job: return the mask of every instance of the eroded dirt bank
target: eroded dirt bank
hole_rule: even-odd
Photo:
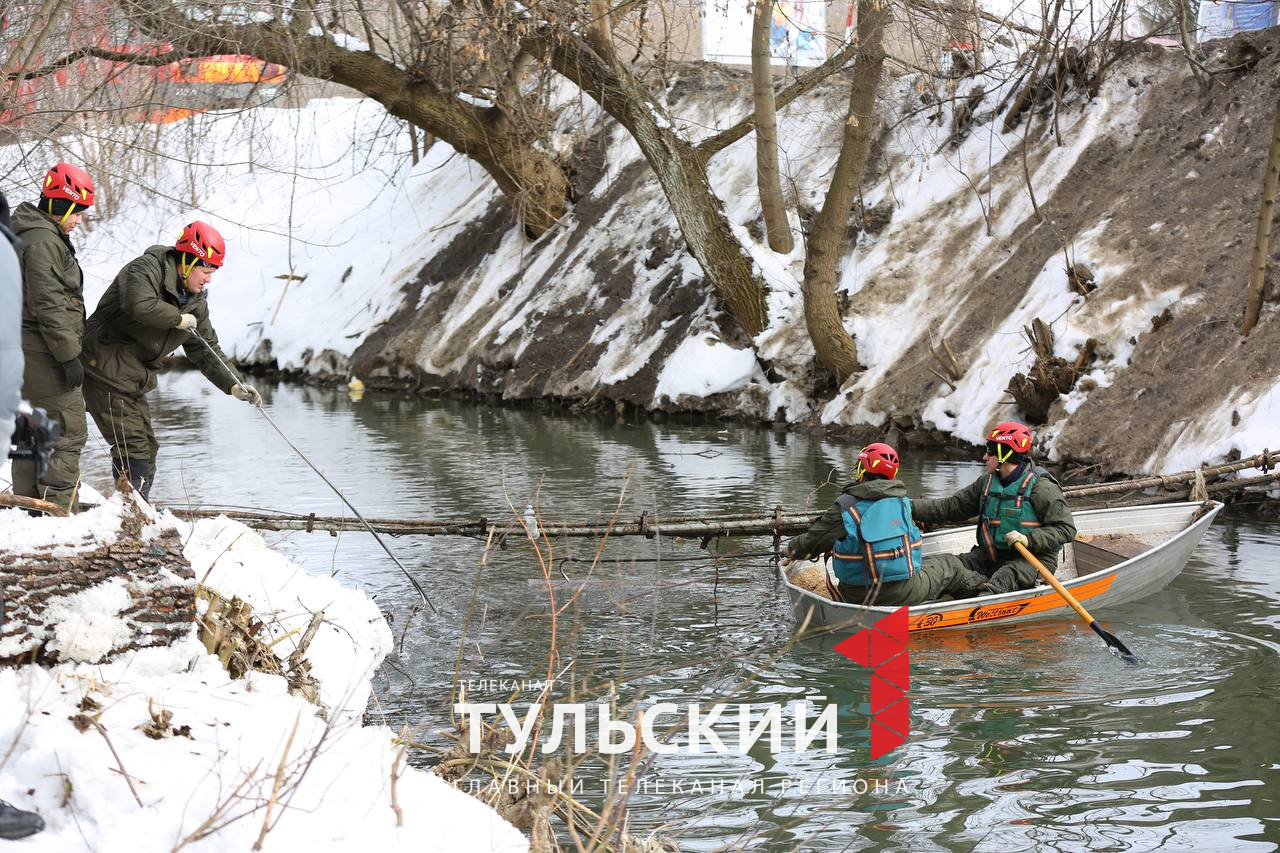
[[[1250,338],[1239,337],[1263,169],[1280,82],[1280,35],[1250,36],[1251,60],[1228,71],[1246,52],[1218,45],[1208,62],[1217,72],[1205,92],[1177,53],[1143,51],[1113,68],[1095,99],[1071,91],[1058,114],[1031,112],[1006,132],[1002,89],[976,95],[977,80],[960,83],[953,99],[931,108],[915,80],[896,80],[884,99],[895,120],[881,139],[874,170],[849,226],[857,238],[841,272],[846,324],[858,340],[865,371],[838,390],[814,364],[795,288],[804,250],[778,260],[756,241],[753,249],[771,286],[772,324],[756,341],[747,340],[709,294],[648,168],[618,130],[578,140],[580,202],[561,226],[534,244],[524,240],[502,200],[492,195],[480,213],[449,224],[451,238],[401,293],[395,315],[363,338],[349,359],[318,355],[302,368],[313,373],[355,373],[368,384],[520,400],[546,398],[594,408],[709,412],[874,434],[890,428],[919,441],[974,441],[992,418],[1029,416],[1009,401],[1008,380],[1034,361],[1021,329],[1038,318],[1055,332],[1054,355],[1073,362],[1089,338],[1095,343],[1074,390],[1051,404],[1040,427],[1046,456],[1102,464],[1101,473],[1171,470],[1260,450],[1280,375],[1274,292]],[[784,148],[792,167],[797,228],[820,202],[847,83],[835,79],[783,113]],[[744,113],[750,86],[746,76],[690,70],[670,96],[691,137]],[[712,161],[712,179],[744,241],[760,237],[749,139]],[[1077,262],[1090,268],[1087,296],[1074,289],[1066,269]],[[933,352],[945,339],[959,369],[947,379]],[[682,380],[691,364],[716,362],[698,388]],[[958,134],[957,102],[974,117]]]

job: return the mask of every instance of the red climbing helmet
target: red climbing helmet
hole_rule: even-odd
[[[873,443],[863,448],[859,453],[855,479],[861,480],[868,475],[878,475],[890,480],[895,478],[900,466],[900,459],[894,448],[884,443]]]
[[[220,267],[225,259],[225,245],[222,237],[218,231],[210,225],[201,221],[196,221],[187,225],[182,231],[175,245],[176,250],[193,255],[196,260],[215,267]]]
[[[59,162],[49,169],[44,179],[41,195],[46,199],[63,199],[86,209],[94,203],[95,191],[94,185],[88,174],[80,167],[64,162]]]
[[[1009,421],[997,424],[989,433],[987,437],[987,453],[993,455],[1002,463],[1010,461],[1014,454],[1025,455],[1030,452],[1033,441],[1033,435],[1029,428],[1021,423]]]

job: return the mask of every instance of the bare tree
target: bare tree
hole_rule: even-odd
[[[794,246],[781,186],[778,159],[778,146],[770,39],[773,11],[773,0],[756,0],[752,34],[752,75],[756,130],[757,181],[768,242],[773,251],[784,254],[790,253]]]
[[[1245,315],[1241,334],[1247,336],[1257,324],[1264,299],[1271,233],[1274,218],[1278,180],[1280,176],[1280,105],[1278,103],[1265,171],[1252,260],[1251,278],[1247,296]]]
[[[840,384],[858,370],[857,346],[844,327],[836,301],[835,292],[839,257],[853,201],[866,169],[874,127],[874,104],[884,65],[884,30],[890,18],[889,5],[881,0],[859,0],[857,8],[857,35],[859,50],[854,66],[848,111],[844,125],[841,149],[823,206],[815,220],[808,241],[803,285],[806,324],[819,361],[834,373]]]
[[[653,81],[664,69],[643,58],[646,3],[554,0],[530,4],[509,0],[460,0],[446,4],[387,2],[375,9],[361,0],[305,0],[294,5],[255,0],[240,6],[182,0],[102,0],[113,24],[136,30],[143,43],[166,46],[165,52],[122,54],[93,46],[68,45],[66,55],[33,69],[30,46],[11,67],[10,80],[25,80],[95,56],[111,69],[123,62],[158,63],[217,54],[247,54],[289,67],[295,73],[346,85],[379,102],[388,113],[443,141],[483,167],[508,199],[529,235],[536,238],[554,228],[574,201],[569,156],[548,143],[565,101],[563,81],[571,82],[631,135],[657,178],[688,247],[713,291],[750,337],[763,330],[768,321],[764,282],[729,223],[707,173],[710,157],[757,129],[762,203],[779,202],[768,218],[771,247],[786,252],[782,237],[789,235],[777,177],[776,112],[854,59],[839,157],[822,208],[812,227],[804,267],[805,321],[820,361],[842,382],[858,369],[857,346],[846,330],[835,297],[838,267],[853,202],[865,174],[876,120],[875,101],[885,64],[884,31],[891,18],[888,0],[859,0],[856,43],[843,46],[820,66],[775,93],[767,68],[754,68],[756,112],[696,143],[680,129]],[[1009,115],[1019,114],[1045,93],[1059,99],[1072,70],[1052,33],[1064,0],[1052,0],[1053,12],[1035,51],[1019,70],[1026,76]],[[899,7],[917,16],[924,10],[962,24],[1001,23],[966,1],[910,0]],[[762,56],[771,2],[762,0],[757,10],[753,53]],[[30,4],[59,7],[66,0],[32,0]],[[26,42],[45,40],[36,32]]]

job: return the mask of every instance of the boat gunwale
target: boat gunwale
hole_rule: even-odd
[[[1124,569],[1159,552],[1202,526],[1206,527],[1226,505],[1219,501],[1185,501],[1125,507],[1109,507],[1080,511],[1096,516],[1179,507],[1204,507],[1207,502],[1211,508],[1158,544],[1136,555],[1111,566],[1067,580],[1059,579],[1068,591],[1118,573]],[[969,598],[929,602],[908,607],[909,618],[969,607],[979,608],[1012,600],[1036,601],[1046,596],[1059,596],[1051,586],[1038,584],[1032,588]],[[819,604],[852,614],[890,614],[899,607],[880,605],[860,605],[834,601],[791,583],[787,568],[780,564],[778,569],[782,582],[786,587]],[[968,530],[964,527],[954,527],[925,534],[926,539]],[[984,624],[1001,621],[998,617],[986,620]],[[1068,607],[1067,601],[1061,600],[1061,607]]]

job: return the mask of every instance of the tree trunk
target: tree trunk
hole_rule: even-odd
[[[71,660],[94,663],[130,650],[169,645],[191,634],[195,610],[195,578],[176,530],[171,527],[145,539],[140,531],[151,522],[127,501],[116,541],[68,553],[62,548],[0,554],[0,588],[4,594],[4,619],[0,629],[0,665],[21,660],[49,663]],[[106,584],[122,587],[128,602],[116,613],[95,612],[105,623],[96,633],[103,635],[113,622],[128,628],[124,634],[111,638],[109,650],[94,642],[85,628],[65,625],[66,607],[84,611],[84,604],[76,605],[77,595],[94,589],[101,593]]]
[[[803,286],[806,324],[819,362],[832,371],[841,384],[859,368],[856,344],[843,325],[835,297],[838,261],[853,201],[866,169],[874,127],[874,104],[884,64],[883,32],[889,17],[888,4],[882,0],[858,0],[857,35],[860,49],[855,61],[848,114],[844,127],[842,144],[833,176],[821,211],[815,219],[808,241]]]
[[[733,234],[718,197],[713,193],[702,156],[672,125],[647,88],[617,61],[602,56],[579,38],[550,31],[532,42],[529,48],[539,53],[556,71],[578,85],[630,133],[658,178],[687,244],[713,288],[749,336],[755,336],[768,324],[764,285],[756,273],[753,262]]]
[[[756,131],[757,182],[769,246],[775,252],[788,255],[793,249],[794,245],[780,183],[776,121],[770,42],[773,0],[756,0],[752,38],[752,73]]]
[[[1241,334],[1247,336],[1257,324],[1264,296],[1272,225],[1274,218],[1278,178],[1280,174],[1280,105],[1278,103],[1265,173],[1252,260],[1251,279],[1247,295],[1245,315]]]

